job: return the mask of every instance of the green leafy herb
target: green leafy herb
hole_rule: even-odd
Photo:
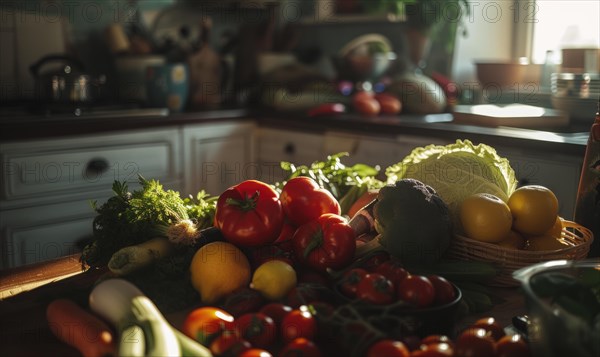
[[[287,180],[300,176],[307,176],[313,178],[321,187],[330,191],[333,195],[340,203],[342,209],[342,213],[346,213],[352,204],[368,189],[380,188],[385,184],[376,177],[379,175],[379,169],[365,164],[356,164],[352,166],[347,166],[342,163],[341,158],[349,155],[346,151],[332,155],[328,155],[325,161],[316,161],[308,165],[297,166],[290,162],[281,162],[281,168],[289,174]],[[285,181],[274,184],[276,190],[281,191]]]
[[[105,266],[115,252],[124,247],[141,243],[158,236],[164,236],[168,227],[183,220],[192,219],[200,223],[199,229],[204,228],[212,222],[212,217],[214,213],[215,201],[202,192],[194,199],[182,199],[177,191],[165,190],[157,180],[146,180],[140,176],[139,181],[141,188],[133,192],[129,192],[127,183],[115,181],[113,185],[114,196],[101,205],[96,202],[92,202],[92,207],[97,213],[93,223],[93,240],[84,248],[81,258],[82,266],[98,267]]]

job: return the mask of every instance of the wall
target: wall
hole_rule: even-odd
[[[472,14],[464,23],[467,36],[458,35],[454,55],[452,74],[453,79],[459,84],[466,83],[471,83],[476,80],[475,62],[481,60],[510,60],[512,51],[513,25],[512,12],[511,8],[513,1],[502,0],[498,1],[471,1]]]

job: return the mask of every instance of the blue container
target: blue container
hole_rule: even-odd
[[[148,105],[155,107],[165,107],[174,112],[180,112],[184,110],[186,105],[189,93],[189,69],[186,63],[173,63],[163,65],[149,66],[146,70],[146,86],[148,101]]]

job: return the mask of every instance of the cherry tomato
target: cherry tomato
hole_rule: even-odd
[[[269,185],[263,182],[255,180],[246,180],[228,189],[221,194],[217,201],[215,215],[215,223],[227,241],[239,246],[259,246],[274,242],[279,237],[284,220],[283,208],[276,191]]]
[[[352,299],[356,297],[359,283],[368,273],[365,269],[359,268],[353,268],[346,271],[342,276],[339,282],[339,289],[342,294],[347,297]]]
[[[395,297],[394,288],[392,282],[383,275],[376,273],[368,273],[359,283],[357,293],[357,298],[372,304],[381,305],[389,304],[393,302]]]
[[[235,319],[234,326],[234,332],[240,337],[250,342],[253,347],[265,348],[273,344],[277,337],[277,328],[275,323],[272,318],[262,313],[247,313]]]
[[[297,227],[314,220],[326,213],[341,214],[340,206],[338,202],[332,194],[328,190],[320,188],[316,181],[309,177],[301,176],[290,179],[283,187],[280,197],[281,204],[286,217],[293,225]]]
[[[352,101],[353,106],[356,111],[361,114],[365,116],[375,116],[379,114],[381,110],[381,106],[379,102],[375,99],[373,95],[366,92],[359,92],[353,96]]]
[[[405,346],[403,342],[395,340],[384,339],[378,341],[371,345],[367,351],[367,357],[379,357],[383,356],[390,357],[409,357],[410,353],[409,349]]]
[[[268,351],[264,349],[256,348],[251,348],[244,351],[240,354],[239,353],[238,357],[273,357],[273,355]]]
[[[506,335],[502,337],[498,340],[496,344],[497,352],[497,357],[531,357],[531,352],[529,346],[520,335],[516,334],[514,335]]]
[[[468,328],[460,334],[455,343],[455,355],[458,357],[484,357],[495,356],[496,350],[495,342],[486,330],[481,328]]]
[[[370,272],[374,272],[377,267],[384,262],[390,260],[391,258],[390,254],[386,251],[381,250],[374,253],[367,258],[361,263],[361,267]]]
[[[423,345],[419,349],[412,352],[410,356],[413,357],[450,357],[454,356],[454,351],[453,346],[449,344],[444,342],[434,343]],[[494,357],[493,355],[488,357]]]
[[[427,345],[434,344],[445,343],[451,346],[452,347],[454,347],[454,343],[448,336],[444,335],[428,335],[421,340],[421,345]]]
[[[473,327],[482,328],[488,332],[495,341],[497,341],[506,335],[505,334],[504,330],[496,320],[494,317],[485,317],[477,320],[472,326]]]
[[[278,356],[283,357],[296,357],[300,356],[305,357],[319,357],[322,355],[320,350],[318,346],[312,341],[303,337],[299,337],[294,339],[290,342],[285,345]]]
[[[321,271],[325,271],[329,268],[337,270],[346,267],[353,261],[356,248],[355,237],[354,231],[345,218],[337,214],[329,213],[325,213],[316,219],[302,225],[296,230],[292,239],[296,260],[314,269]]]
[[[414,305],[419,308],[430,306],[433,302],[435,297],[435,292],[434,287],[427,277],[420,275],[410,275],[402,280],[397,289],[397,294],[400,299]]]
[[[391,94],[387,93],[378,93],[373,97],[379,102],[381,109],[381,113],[388,114],[396,114],[400,112],[402,108],[402,102],[395,96]]]
[[[435,290],[434,303],[437,305],[443,305],[451,302],[456,299],[456,292],[452,284],[448,280],[441,276],[435,275],[429,275],[427,277],[433,285]]]
[[[293,310],[292,307],[279,302],[270,302],[263,306],[259,311],[259,312],[264,314],[272,318],[276,325],[276,326],[280,326],[283,319],[287,314]]]
[[[285,316],[281,324],[280,330],[282,338],[284,342],[289,342],[297,338],[303,337],[312,341],[316,335],[317,322],[315,318],[308,310],[306,306],[302,306],[298,309],[295,309]]]
[[[396,288],[403,279],[407,277],[409,274],[407,270],[403,268],[399,261],[392,259],[394,260],[389,260],[382,263],[377,267],[375,268],[374,272],[381,274],[385,276],[393,283]]]
[[[220,306],[223,309],[235,317],[239,317],[240,315],[258,310],[266,301],[262,294],[256,290],[247,287],[243,287],[228,295]]]
[[[229,330],[233,327],[234,317],[229,313],[221,309],[213,307],[200,307],[190,312],[183,323],[182,332],[189,337],[194,339],[203,345],[207,346],[225,330]]]
[[[217,356],[221,356],[226,355],[236,356],[249,349],[253,347],[249,342],[237,335],[232,331],[225,331],[215,339],[210,345],[210,349],[213,354]]]

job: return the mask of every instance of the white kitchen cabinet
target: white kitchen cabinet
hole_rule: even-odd
[[[280,164],[283,160],[298,165],[309,165],[313,162],[319,160],[324,160],[329,153],[324,151],[325,137],[322,133],[305,132],[259,127],[256,132],[257,158],[258,166],[260,169],[259,176],[262,181],[269,182],[281,182],[289,175],[281,169]]]
[[[513,148],[504,150],[498,149],[498,155],[505,157],[510,161],[511,166],[514,170],[520,185],[541,185],[547,187],[555,193],[559,202],[559,215],[566,219],[572,220],[573,216],[580,174],[583,161],[583,157],[575,157],[552,153],[547,152],[543,153],[540,152],[522,151]]]
[[[214,196],[220,195],[226,189],[244,180],[257,178],[259,174],[259,168],[255,162],[253,152],[254,122],[232,122],[213,124],[202,124],[186,125],[182,127],[183,135],[183,154],[185,166],[185,186],[184,195],[196,195],[201,189]]]
[[[138,175],[151,179],[157,179],[168,189],[180,190],[182,181],[179,130],[175,128],[163,129],[141,130],[47,139],[7,142],[0,145],[1,170],[0,195],[0,268],[6,268],[39,262],[76,252],[78,242],[92,235],[92,221],[95,214],[90,204],[93,199],[101,204],[112,195],[111,187],[114,181],[127,182],[131,191],[138,188]]]

